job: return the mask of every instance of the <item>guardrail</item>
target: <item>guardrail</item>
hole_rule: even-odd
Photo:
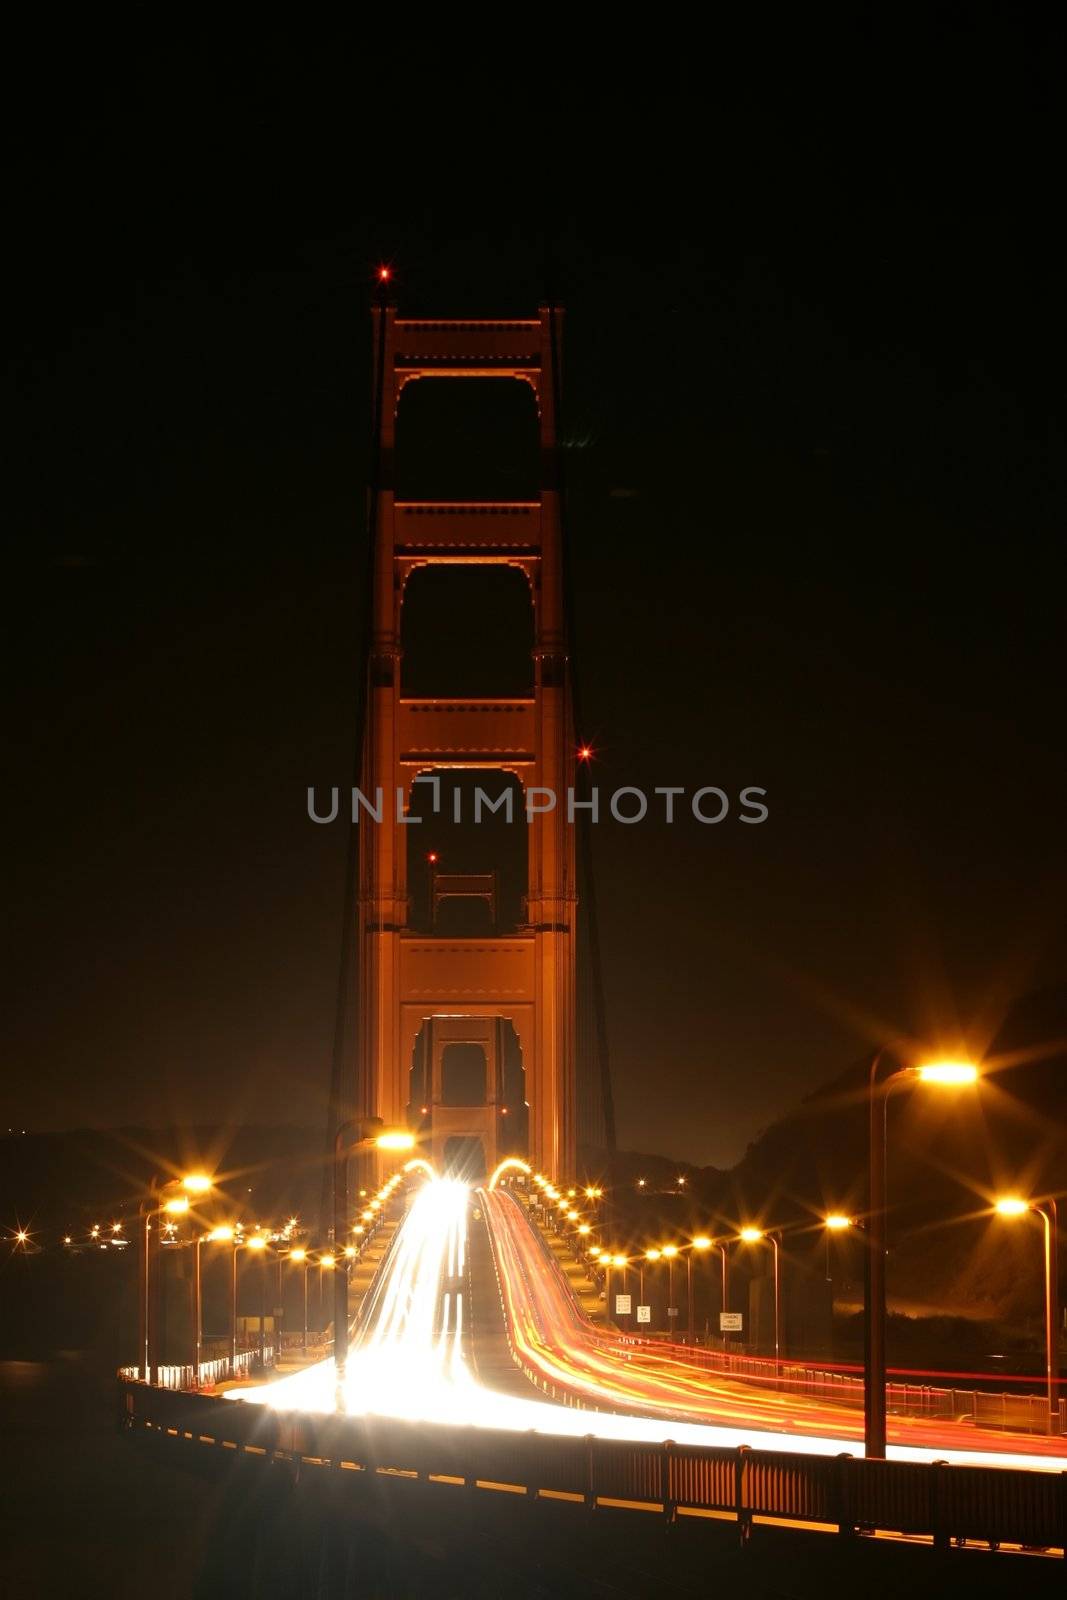
[[[809,1524],[848,1536],[871,1530],[927,1538],[936,1549],[971,1541],[1063,1554],[1067,1538],[1067,1473],[888,1461],[751,1450],[562,1437],[386,1419],[283,1412],[217,1397],[175,1392],[120,1378],[120,1423],[126,1429],[302,1468],[335,1468],[386,1476],[399,1493],[405,1481],[461,1485],[471,1490],[497,1490],[659,1515],[670,1523],[680,1517],[707,1514],[734,1519],[743,1545],[760,1519]]]
[[[783,1358],[777,1371],[773,1359],[711,1350],[704,1347],[622,1333],[617,1336],[624,1345],[674,1355],[697,1367],[797,1394],[862,1409],[864,1391],[863,1378],[852,1373]],[[895,1414],[973,1422],[975,1426],[1049,1435],[1050,1411],[1045,1394],[1019,1394],[965,1387],[889,1381],[886,1388],[888,1411]],[[1067,1396],[1062,1397],[1052,1414],[1053,1434],[1067,1435]]]
[[[233,1364],[228,1356],[200,1363],[196,1387],[204,1387],[232,1379],[247,1377],[259,1367],[259,1352],[258,1348],[238,1353]],[[167,1364],[156,1367],[158,1388],[169,1391],[190,1391],[194,1389],[192,1364],[182,1365]],[[122,1367],[119,1371],[120,1380],[143,1383],[142,1373],[140,1367]],[[271,1345],[264,1348],[264,1367],[270,1368],[274,1363],[274,1350]]]

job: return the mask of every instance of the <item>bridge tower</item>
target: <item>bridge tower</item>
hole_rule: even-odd
[[[404,318],[384,303],[373,310],[379,452],[372,629],[361,788],[370,801],[382,790],[381,822],[361,815],[358,914],[360,1111],[393,1125],[405,1122],[415,1045],[423,1050],[432,1090],[423,1129],[438,1165],[455,1137],[480,1140],[489,1171],[497,1156],[501,1024],[510,1021],[521,1047],[528,1109],[528,1158],[538,1171],[569,1175],[575,1168],[575,938],[577,901],[573,826],[568,820],[568,793],[574,786],[575,745],[565,628],[556,424],[561,311],[543,306],[536,318],[517,320],[432,320]],[[488,769],[513,774],[526,799],[528,866],[524,922],[480,939],[414,931],[409,925],[409,854],[419,849],[420,828],[406,823],[414,783],[431,773]],[[488,563],[519,568],[527,580],[533,614],[533,690],[526,697],[505,699],[409,698],[401,693],[401,618],[407,584],[415,569],[434,564],[471,567]],[[536,500],[415,502],[397,499],[394,465],[399,400],[406,384],[473,378],[528,383],[536,398],[540,436],[540,492]],[[443,1051],[452,1042],[485,1046],[487,1088],[480,1105],[446,1104],[441,1091]],[[453,893],[495,894],[494,862]],[[434,908],[450,885],[441,877],[434,882]]]

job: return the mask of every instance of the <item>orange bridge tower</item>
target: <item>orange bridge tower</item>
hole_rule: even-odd
[[[359,817],[358,939],[359,1095],[361,1113],[417,1126],[438,1168],[457,1164],[456,1150],[474,1146],[487,1171],[495,1164],[505,1128],[501,1089],[503,1025],[510,1023],[521,1050],[529,1162],[548,1174],[571,1174],[575,1168],[575,955],[577,902],[573,821],[567,807],[575,782],[575,744],[566,637],[556,421],[562,312],[544,306],[535,318],[516,320],[409,320],[384,303],[373,310],[378,448],[372,615],[361,790],[376,812]],[[399,401],[406,384],[475,379],[528,384],[536,400],[540,440],[540,493],[530,500],[418,501],[398,499],[394,471]],[[401,690],[401,623],[406,587],[415,569],[441,563],[465,569],[493,563],[519,569],[527,581],[533,621],[532,692],[517,698],[407,697]],[[515,822],[525,830],[528,849],[524,909],[516,926],[497,925],[495,862],[477,874],[433,873],[431,927],[417,932],[410,924],[409,860],[420,848],[422,829],[410,826],[413,787],[447,772],[487,770],[513,775],[525,801]],[[451,895],[484,898],[494,918],[490,935],[454,937],[436,930],[437,904]],[[448,1053],[458,1047],[484,1053],[484,1076],[460,1077],[469,1087],[448,1090]],[[421,1060],[421,1105],[411,1104],[412,1067]]]

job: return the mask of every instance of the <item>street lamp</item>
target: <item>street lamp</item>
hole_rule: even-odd
[[[207,1242],[231,1243],[230,1282],[230,1357],[229,1374],[231,1379],[236,1378],[238,1302],[238,1252],[243,1248],[258,1253],[264,1251],[267,1244],[266,1236],[257,1233],[245,1239],[239,1236],[236,1226],[225,1224],[215,1228],[206,1236]],[[259,1342],[260,1346],[260,1365],[262,1370],[264,1351],[264,1324],[263,1286],[261,1282]]]
[[[351,1154],[361,1150],[403,1151],[414,1149],[416,1136],[404,1129],[384,1129],[381,1117],[348,1120],[339,1127],[334,1142],[334,1220],[333,1239],[336,1250],[342,1249],[347,1224],[348,1204],[348,1164]],[[348,1350],[348,1266],[342,1257],[343,1266],[337,1273],[334,1284],[334,1349],[335,1371],[338,1382],[343,1379]],[[379,1209],[375,1201],[370,1209]]]
[[[256,1234],[247,1239],[245,1247],[260,1254],[259,1292],[258,1342],[259,1372],[261,1376],[265,1369],[265,1321],[266,1299],[266,1256],[267,1238],[261,1234]]]
[[[865,1312],[865,1455],[885,1459],[887,1433],[886,1410],[886,1172],[887,1099],[894,1088],[921,1084],[956,1088],[975,1083],[979,1073],[973,1064],[959,1061],[937,1061],[921,1065],[901,1067],[885,1075],[884,1065],[893,1059],[891,1051],[883,1046],[872,1055],[868,1075],[868,1203]]]
[[[831,1234],[848,1230],[853,1226],[853,1219],[843,1214],[832,1213],[823,1218],[823,1226],[826,1231],[825,1238],[825,1277],[827,1282],[831,1282],[831,1271],[830,1256]]]
[[[657,1262],[661,1257],[661,1252],[658,1248],[652,1247],[645,1251],[643,1260],[651,1264]],[[639,1292],[642,1303],[645,1301],[644,1280],[644,1266],[642,1264],[639,1270]]]
[[[309,1263],[307,1257],[307,1250],[303,1247],[296,1247],[289,1250],[287,1259],[303,1266],[303,1354],[306,1359],[308,1352],[308,1277]]]
[[[776,1380],[780,1375],[780,1264],[779,1241],[775,1233],[748,1226],[741,1230],[739,1237],[745,1243],[767,1242],[772,1246],[773,1256],[774,1348]]]
[[[1030,1201],[1015,1197],[1004,1197],[996,1201],[995,1210],[1001,1217],[1016,1218],[1031,1213],[1041,1216],[1044,1228],[1046,1375],[1050,1433],[1054,1432],[1058,1407],[1057,1385],[1058,1379],[1058,1222],[1056,1202],[1051,1198],[1044,1202]]]
[[[676,1318],[677,1308],[674,1304],[674,1262],[679,1253],[677,1246],[667,1245],[662,1248],[662,1256],[668,1263],[668,1291],[667,1316],[668,1332],[673,1332],[676,1326]]]
[[[206,1234],[198,1234],[194,1242],[194,1260],[192,1294],[193,1356],[193,1388],[199,1388],[202,1354],[202,1302],[201,1247],[203,1243],[228,1242],[234,1238],[234,1228],[222,1224]]]
[[[712,1247],[712,1240],[706,1236],[701,1235],[693,1238],[691,1242],[691,1246],[686,1258],[687,1266],[687,1297],[688,1341],[691,1346],[695,1341],[695,1326],[693,1284],[693,1252],[702,1253]]]
[[[154,1382],[157,1376],[156,1343],[158,1317],[155,1304],[158,1272],[157,1244],[159,1231],[158,1220],[163,1214],[176,1215],[190,1211],[190,1195],[204,1195],[213,1188],[213,1179],[201,1173],[192,1173],[160,1184],[158,1175],[152,1176],[148,1193],[139,1206],[140,1259],[139,1290],[138,1365],[145,1381]],[[153,1230],[153,1217],[158,1225]]]

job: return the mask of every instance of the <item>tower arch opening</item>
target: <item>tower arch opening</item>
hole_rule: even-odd
[[[401,611],[401,693],[406,697],[523,697],[533,693],[534,618],[529,584],[524,573],[516,567],[497,564],[456,565],[450,563],[419,566],[406,581]]]
[[[513,379],[464,377],[460,379],[424,378],[406,383],[400,395],[396,423],[396,493],[399,500],[533,500],[539,495],[539,435],[536,398],[528,382]]]

